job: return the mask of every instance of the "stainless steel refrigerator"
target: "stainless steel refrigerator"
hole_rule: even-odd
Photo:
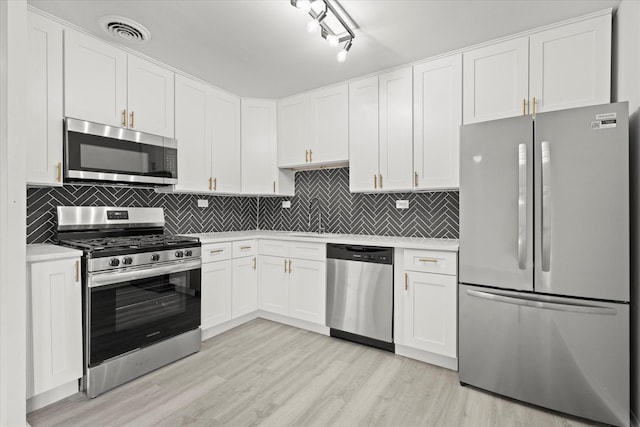
[[[459,300],[459,382],[544,407],[614,425],[630,425],[630,363],[629,168],[628,103],[616,103],[499,120],[463,126],[461,130]]]

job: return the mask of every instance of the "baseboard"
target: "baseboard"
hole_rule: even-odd
[[[27,413],[29,413],[42,408],[79,392],[79,385],[78,380],[75,380],[55,388],[27,399],[26,403]]]
[[[395,353],[398,355],[417,360],[455,371],[458,371],[458,363],[457,358],[453,358],[417,349],[396,344],[395,347]]]
[[[313,332],[324,335],[329,336],[329,328],[325,326],[302,320],[286,316],[265,311],[259,309],[258,313],[258,317],[295,327]]]
[[[250,321],[258,317],[258,310],[250,313],[246,314],[235,319],[230,320],[221,324],[208,328],[202,331],[202,341],[204,341],[234,328]]]

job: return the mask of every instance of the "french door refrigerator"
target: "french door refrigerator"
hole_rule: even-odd
[[[628,103],[616,103],[512,118],[463,126],[461,130],[460,185],[459,326],[459,382],[544,407],[614,425],[630,425],[630,377],[629,178]]]

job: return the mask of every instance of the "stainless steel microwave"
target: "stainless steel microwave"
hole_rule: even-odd
[[[65,134],[64,155],[64,182],[77,182],[81,181],[98,182],[104,181],[118,183],[164,185],[177,183],[177,140],[169,138],[70,118],[66,118],[64,130]]]

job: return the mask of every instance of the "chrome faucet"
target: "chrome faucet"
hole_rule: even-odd
[[[323,233],[325,229],[324,228],[322,224],[322,211],[321,204],[320,200],[316,197],[314,197],[310,199],[308,212],[308,227],[311,228],[311,215],[313,203],[315,201],[317,202],[318,216],[318,227],[317,232],[319,233]]]

